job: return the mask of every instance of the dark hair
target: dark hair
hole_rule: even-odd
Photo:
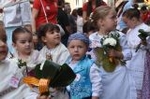
[[[118,6],[117,8],[116,6],[116,11],[118,14],[118,18],[120,16],[123,11],[124,6],[129,2],[127,1],[122,1]],[[120,12],[119,10],[120,8]],[[118,13],[118,11],[119,11],[119,12]]]
[[[126,17],[130,19],[135,18],[140,19],[140,11],[139,10],[134,8],[131,8],[127,10],[123,13],[123,17]]]
[[[83,28],[83,33],[87,33],[91,31],[95,31],[96,29],[96,27],[95,27],[93,22],[90,20],[88,20],[88,21],[84,23]]]
[[[38,33],[38,37],[41,41],[41,38],[46,36],[46,32],[49,31],[54,31],[55,30],[60,32],[60,30],[58,26],[50,23],[46,23],[46,24],[41,25],[38,30],[37,33]]]
[[[72,13],[70,14],[72,15],[76,17],[77,17],[77,9],[73,9]]]
[[[92,11],[92,0],[91,0],[87,2],[87,16],[89,17]],[[100,6],[101,4],[102,6],[103,1],[104,0],[95,0],[96,7]]]
[[[7,38],[5,28],[1,27],[0,30],[0,39],[4,42],[6,43]]]
[[[77,14],[80,16],[82,16],[83,13],[82,8],[78,8],[77,10]]]
[[[58,0],[57,5],[59,6],[63,6],[65,4],[65,0]]]
[[[145,5],[144,4],[141,8],[141,11],[143,11],[147,10],[147,6]]]
[[[13,31],[12,38],[13,43],[16,43],[17,37],[18,34],[27,33],[29,33],[31,36],[32,39],[32,34],[27,28],[23,27],[18,27]]]

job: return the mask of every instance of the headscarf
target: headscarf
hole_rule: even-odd
[[[85,34],[81,33],[75,33],[71,35],[70,35],[68,39],[68,44],[73,40],[80,40],[84,42],[88,47],[90,42],[89,39]]]

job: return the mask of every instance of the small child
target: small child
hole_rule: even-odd
[[[70,55],[69,51],[68,50],[60,41],[61,41],[61,37],[60,30],[58,26],[50,23],[48,23],[43,25],[39,28],[38,33],[39,37],[42,42],[43,42],[45,46],[40,50],[40,56],[45,59],[52,61],[55,63],[59,64],[60,65],[64,64]],[[69,98],[68,94],[65,90],[64,88],[56,90],[55,89],[51,92],[53,96],[53,98],[51,99],[67,99]]]
[[[40,38],[45,45],[41,50],[40,53],[42,57],[43,55],[43,57],[56,63],[61,65],[65,63],[65,62],[68,58],[70,55],[68,49],[60,42],[61,40],[61,36],[59,27],[56,25],[48,23],[49,24],[46,24],[40,27],[39,31],[38,32]]]
[[[90,35],[96,31],[96,25],[95,27],[92,21],[93,20],[88,20],[88,21],[84,23],[83,28],[83,33],[85,33],[89,38]]]
[[[137,9],[134,8],[126,10],[123,14],[123,19],[125,23],[126,23],[129,28],[129,30],[126,35],[127,37],[128,44],[131,50],[132,54],[132,58],[131,60],[127,62],[127,66],[128,66],[131,73],[131,74],[135,80],[137,92],[138,92],[138,98],[136,99],[149,99],[150,97],[150,88],[149,90],[150,82],[150,76],[149,72],[150,66],[149,68],[150,63],[147,63],[146,64],[146,59],[147,61],[148,62],[150,59],[149,60],[150,46],[150,38],[148,37],[145,38],[145,40],[141,40],[138,35],[139,35],[139,29],[142,29],[147,32],[150,32],[150,27],[143,22],[140,18],[140,11]],[[141,42],[141,45],[137,51],[137,47]]]
[[[7,40],[5,32],[6,31],[2,28],[0,28],[0,86],[1,84],[0,91],[0,99],[43,99],[43,97],[45,97],[45,99],[48,99],[44,96],[42,96],[37,97],[37,94],[31,91],[30,88],[28,88],[25,84],[21,84],[23,76],[22,72],[19,72],[18,70],[18,66],[16,62],[11,59],[5,58],[7,57],[8,49],[6,42]]]
[[[96,8],[95,12],[94,12],[92,17],[94,24],[98,27],[98,31],[90,35],[91,44],[91,48],[93,48],[96,59],[98,61],[98,65],[100,68],[100,74],[102,78],[102,82],[103,88],[102,86],[103,91],[101,95],[100,94],[100,99],[136,99],[136,91],[134,83],[134,80],[128,70],[126,66],[122,62],[121,64],[121,60],[123,61],[130,60],[131,58],[130,50],[127,44],[126,38],[124,34],[120,32],[115,30],[116,28],[117,22],[115,9],[112,8],[108,6],[103,6]],[[104,49],[103,45],[104,44],[100,43],[103,39],[109,35],[115,35],[113,34],[119,35],[117,43],[120,45],[120,48],[112,48],[107,49],[107,51],[103,51]],[[115,58],[115,62],[110,61],[113,65],[109,65],[110,62],[109,58],[111,57]],[[114,65],[116,63],[116,59],[118,61],[116,65]],[[106,55],[109,57],[107,58],[105,58]],[[108,43],[113,43],[112,39],[111,42]],[[100,50],[101,52],[103,54],[100,54]],[[96,50],[99,49],[99,51]],[[106,52],[108,53],[106,54],[105,54]],[[102,58],[101,60],[99,59]],[[109,71],[110,70],[111,70],[113,71]]]
[[[13,55],[14,57],[15,58],[19,60],[22,60],[22,62],[26,62],[27,64],[25,65],[27,65],[26,69],[25,68],[25,66],[21,67],[21,71],[22,69],[24,73],[24,69],[25,70],[27,70],[26,72],[29,72],[27,73],[32,74],[30,71],[35,68],[36,65],[40,63],[43,63],[41,62],[45,60],[44,59],[42,60],[43,59],[39,56],[39,52],[33,49],[32,34],[28,29],[21,27],[19,27],[17,28],[13,31],[12,39],[13,43],[13,45],[16,51],[15,52]]]
[[[76,77],[72,84],[70,85],[68,89],[70,93],[71,99],[99,99],[99,98],[101,91],[101,86],[102,88],[101,82],[101,78],[99,74],[99,69],[95,64],[93,60],[89,59],[86,55],[86,53],[88,49],[89,44],[89,40],[87,36],[82,33],[75,33],[70,36],[68,40],[68,48],[71,55],[71,59],[69,60],[68,61],[68,65],[70,65],[70,66],[76,74]]]

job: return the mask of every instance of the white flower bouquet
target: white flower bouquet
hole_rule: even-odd
[[[114,32],[110,32],[112,33],[108,33],[110,34],[102,38],[100,42],[101,42],[102,47],[104,50],[104,54],[105,54],[109,55],[107,53],[109,49],[113,49],[117,50],[118,49],[119,41],[119,35],[120,37],[119,33]],[[113,57],[109,57],[109,61],[112,62],[113,62],[114,57],[113,59]]]
[[[105,71],[109,72],[113,72],[114,71],[116,66],[121,62],[121,59],[115,57],[109,56],[109,55],[108,53],[110,49],[115,49],[113,50],[120,51],[121,53],[122,49],[120,45],[119,40],[120,34],[116,31],[112,31],[114,32],[110,32],[109,35],[106,36],[101,39],[100,44],[101,42],[101,47],[98,47],[94,49],[95,54],[97,58],[96,63],[97,65],[98,63],[98,65],[103,67]]]

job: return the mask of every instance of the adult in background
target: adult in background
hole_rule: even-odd
[[[65,45],[67,45],[67,41],[69,36],[71,33],[71,29],[68,16],[66,12],[63,10],[65,2],[65,0],[58,0],[58,15],[57,16],[58,24],[61,25],[62,28],[64,29],[65,33],[62,37],[61,42]]]
[[[31,30],[31,9],[29,0],[0,0],[0,7],[1,11],[3,14],[3,20],[6,31],[7,39],[7,43],[9,50],[9,52],[14,53],[15,50],[14,49],[12,45],[12,31],[18,27],[21,26],[23,26],[30,30]]]
[[[83,9],[82,7],[83,11],[83,22],[85,23],[88,19],[90,15],[96,8],[97,7],[103,5],[108,5],[102,0],[87,0],[89,1],[83,4]]]
[[[138,0],[128,0],[128,2],[126,2],[126,3],[123,7],[121,13],[120,11],[120,16],[119,14],[117,21],[118,19],[117,27],[116,27],[118,30],[124,32],[122,33],[126,33],[128,29],[128,28],[126,24],[123,20],[122,18],[122,14],[127,10],[131,8],[133,8],[133,6],[136,2]]]
[[[71,10],[70,3],[66,2],[65,2],[64,6],[64,10],[67,14],[69,19],[70,27],[71,25],[71,32],[73,33],[77,32],[77,26],[76,21],[73,15],[71,15]]]
[[[83,33],[83,23],[84,25],[83,20],[82,14],[83,14],[82,8],[78,8],[77,11],[78,14],[77,19],[77,32]]]
[[[57,0],[34,0],[32,14],[33,17],[32,30],[33,33],[36,33],[36,29],[37,31],[40,25],[41,25],[49,22],[55,24],[57,23],[57,13],[58,11]]]

